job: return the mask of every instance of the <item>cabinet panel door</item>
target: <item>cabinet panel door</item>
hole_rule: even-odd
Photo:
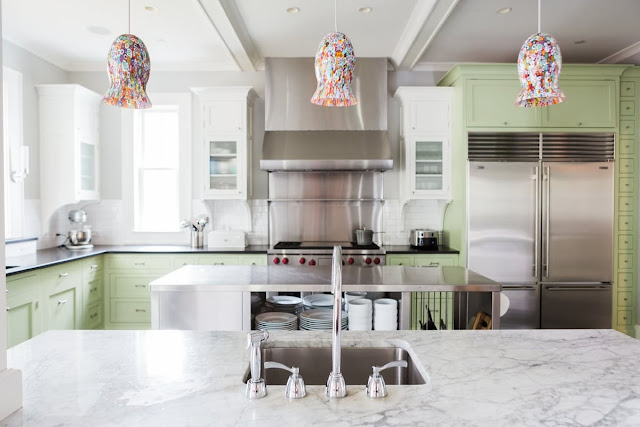
[[[430,101],[411,102],[409,106],[409,131],[414,132],[436,132],[447,133],[449,129],[449,101],[434,100]]]
[[[448,197],[450,190],[449,186],[450,178],[450,165],[449,142],[447,138],[443,136],[427,135],[417,135],[410,138],[408,146],[410,151],[407,157],[407,173],[410,178],[410,193],[412,198],[423,198]]]
[[[33,337],[34,331],[34,323],[33,325],[35,305],[33,301],[26,301],[21,304],[15,305],[9,304],[7,310],[7,346],[9,348],[25,341]]]
[[[70,329],[68,330],[76,329],[76,324],[75,320],[77,307],[76,306],[76,288],[72,288],[60,293],[50,296],[48,304],[48,320],[47,329],[53,330]]]
[[[207,131],[238,133],[244,129],[244,106],[243,102],[238,102],[227,101],[223,102],[209,102],[204,105],[204,126]]]
[[[543,127],[594,127],[611,128],[615,127],[617,118],[616,109],[615,82],[611,80],[588,81],[560,80],[560,87],[566,95],[566,99],[563,103],[540,109],[543,110]]]
[[[408,255],[406,256],[392,255],[388,255],[387,258],[386,263],[387,265],[406,266],[413,266],[414,264],[413,256]]]
[[[240,135],[233,135],[225,136],[209,134],[205,138],[205,150],[207,158],[204,193],[216,198],[241,198],[246,197],[246,179],[247,174],[245,161],[246,157],[246,144],[244,138]]]
[[[482,80],[470,81],[467,96],[467,126],[472,127],[539,127],[541,122],[540,116],[542,108],[525,108],[513,105],[520,90],[520,82],[516,79],[510,80]]]

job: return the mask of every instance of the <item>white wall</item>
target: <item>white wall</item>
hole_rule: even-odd
[[[193,150],[192,178],[193,182],[192,207],[194,213],[208,213],[214,216],[208,230],[229,227],[241,228],[249,232],[250,244],[267,243],[267,226],[264,212],[268,195],[267,174],[259,168],[264,130],[264,72],[191,72],[152,71],[147,89],[149,93],[190,92],[192,88],[237,85],[253,87],[261,98],[254,103],[254,143],[252,151],[252,200],[246,205],[224,202],[204,202],[200,200],[196,183],[200,180],[197,162],[201,161],[197,150]],[[41,235],[39,228],[39,167],[38,100],[35,85],[49,83],[77,83],[101,94],[107,89],[109,82],[106,71],[94,72],[67,72],[8,42],[4,42],[5,50],[5,64],[23,73],[24,94],[25,140],[31,151],[31,173],[25,185],[26,202],[25,211],[28,223],[33,224],[30,235]],[[89,221],[95,232],[94,242],[98,244],[120,244],[123,240],[122,178],[121,161],[121,109],[102,104],[101,109],[101,203],[86,206]],[[407,244],[408,230],[415,227],[437,228],[437,208],[430,203],[416,203],[403,208],[398,201],[398,176],[397,167],[385,173],[385,197],[388,201],[384,213],[386,234],[383,239],[385,244]],[[393,96],[398,86],[434,86],[445,72],[388,72],[388,128],[395,164],[399,165],[399,148],[400,106]],[[54,216],[50,232],[65,234],[68,229],[67,212],[84,204],[60,207]],[[39,239],[38,248],[50,247],[62,243],[63,238],[46,241]]]

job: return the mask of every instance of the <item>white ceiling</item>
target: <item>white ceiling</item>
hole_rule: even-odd
[[[147,46],[154,70],[255,70],[263,67],[265,57],[313,57],[323,35],[334,30],[334,2],[329,0],[131,0],[131,32],[142,38]],[[357,57],[387,57],[397,69],[447,70],[452,64],[462,62],[515,62],[522,42],[537,30],[537,0],[338,0],[337,27],[352,40]],[[2,0],[2,33],[7,40],[69,71],[105,70],[108,48],[117,35],[128,32],[128,0]],[[559,42],[565,63],[640,63],[640,0],[542,0],[542,31],[553,34]],[[511,7],[513,11],[504,15],[495,14],[500,7]],[[373,9],[371,13],[361,14],[357,9],[368,6]],[[296,14],[288,14],[286,9],[295,6],[301,10]],[[89,31],[90,27],[102,29],[105,35]],[[148,6],[156,7],[156,12],[144,10]]]

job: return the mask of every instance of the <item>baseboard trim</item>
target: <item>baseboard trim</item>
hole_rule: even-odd
[[[13,369],[8,369],[0,372],[0,396],[3,396],[0,400],[0,420],[4,419],[14,412],[22,407],[22,375],[21,371]]]

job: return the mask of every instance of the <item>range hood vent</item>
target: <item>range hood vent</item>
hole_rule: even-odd
[[[387,58],[358,58],[352,86],[359,103],[351,107],[325,107],[312,104],[310,100],[316,88],[314,58],[265,58],[265,131],[260,169],[272,171],[340,170],[389,170],[393,167],[392,152],[387,132]]]
[[[390,142],[386,131],[345,131],[271,131],[265,133],[260,169],[273,171],[338,170],[388,170],[392,168],[393,164]]]

